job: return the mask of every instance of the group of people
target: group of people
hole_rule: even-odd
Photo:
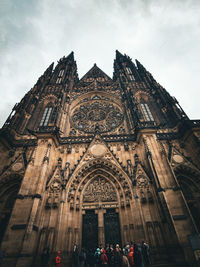
[[[115,245],[116,246],[107,244],[105,248],[100,245],[99,247],[92,249],[85,250],[87,249],[82,248],[80,252],[78,247],[75,243],[73,250],[73,263],[72,267],[150,267],[150,260],[149,245],[143,241],[141,244],[137,244],[134,242],[130,242],[130,244],[126,244],[123,248],[120,248],[119,244]],[[47,267],[49,259],[50,254],[49,253],[49,248],[45,248],[41,256],[41,267]],[[55,267],[61,267],[62,262],[62,258],[61,251],[57,251],[57,254],[55,258]]]
[[[122,248],[117,244],[116,246],[110,245],[108,243],[104,249],[101,245],[95,249],[85,250],[83,247],[79,253],[77,244],[75,244],[73,252],[73,267],[150,267],[150,260],[149,245],[143,241],[141,244],[137,244],[134,242],[127,244]]]

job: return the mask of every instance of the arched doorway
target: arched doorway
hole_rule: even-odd
[[[80,235],[81,243],[79,244],[87,248],[93,248],[97,245],[105,246],[106,243],[113,244],[120,244],[127,242],[127,232],[127,227],[123,225],[127,223],[128,219],[126,214],[130,214],[130,202],[132,198],[131,180],[124,171],[109,161],[97,159],[89,162],[90,163],[84,165],[74,176],[69,187],[68,200],[70,203],[70,208],[73,209],[78,210],[80,215],[80,222],[79,226],[81,231]]]
[[[200,202],[199,204],[200,196],[200,175],[193,170],[188,167],[184,166],[181,166],[175,170],[176,176],[180,185],[182,191],[186,201],[189,208],[194,221],[197,227],[199,232],[200,232]]]
[[[97,174],[93,176],[95,177],[88,181],[83,191],[83,201],[82,206],[84,210],[82,226],[82,246],[88,249],[96,247],[97,245],[110,244],[114,244],[121,243],[120,223],[119,219],[119,215],[116,209],[118,206],[118,200],[116,190],[110,181],[103,176],[103,171],[101,175]]]
[[[1,185],[0,202],[0,245],[2,241],[12,212],[17,195],[20,187],[21,181],[21,176],[17,175],[14,176],[10,177],[8,177],[0,183],[0,187]]]

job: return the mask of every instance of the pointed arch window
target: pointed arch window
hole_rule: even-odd
[[[147,103],[141,103],[140,106],[141,104],[141,108],[143,115],[145,119],[145,121],[150,121],[148,122],[153,121],[154,121],[153,115],[152,114]]]
[[[127,72],[128,74],[132,74],[132,72],[130,68],[128,67],[126,67]]]
[[[131,81],[135,81],[135,79],[133,75],[129,75],[129,77]]]
[[[64,69],[61,69],[59,72],[56,82],[56,84],[60,84],[62,80],[62,78],[64,74]]]
[[[47,126],[49,121],[49,119],[51,115],[53,108],[52,106],[48,106],[50,107],[46,107],[42,116],[42,118],[40,122],[39,126]]]
[[[131,81],[135,81],[135,79],[131,70],[129,67],[126,67],[126,70]]]

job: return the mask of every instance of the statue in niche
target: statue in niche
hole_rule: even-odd
[[[53,207],[55,207],[53,208],[58,207],[60,198],[61,185],[60,181],[59,181],[55,179],[51,185],[50,185],[47,199],[46,203],[46,207],[49,208]]]
[[[117,201],[117,197],[116,192],[111,183],[104,178],[100,176],[95,179],[91,181],[91,182],[84,191],[83,202],[100,202],[98,201],[105,202],[110,202]]]
[[[148,188],[149,186],[149,184],[146,178],[147,177],[141,176],[140,175],[137,179],[137,186],[140,188]]]

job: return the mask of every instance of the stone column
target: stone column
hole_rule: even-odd
[[[98,215],[98,239],[99,245],[103,245],[101,246],[105,247],[105,241],[104,226],[104,213],[107,211],[103,209],[98,209],[100,210],[95,210],[95,213],[99,214]]]
[[[177,186],[176,178],[169,165],[166,158],[166,155],[163,154],[161,150],[158,142],[155,135],[151,133],[152,134],[144,134],[144,143],[150,166],[154,175],[155,183],[157,187],[158,194],[162,195],[168,209],[172,222],[174,226],[179,243],[183,250],[185,255],[185,258],[188,263],[192,263],[194,259],[190,244],[189,243],[188,236],[196,233],[196,228],[191,217],[181,191]]]

